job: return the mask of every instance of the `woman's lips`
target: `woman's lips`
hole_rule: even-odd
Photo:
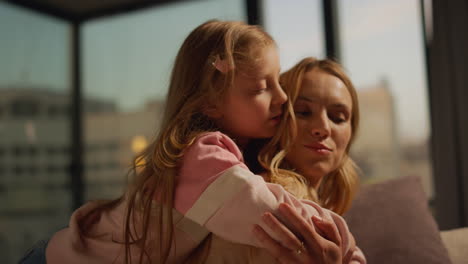
[[[327,155],[331,153],[332,151],[331,149],[324,145],[319,143],[314,143],[312,144],[305,144],[304,146],[309,149],[313,150],[315,152],[322,155]]]

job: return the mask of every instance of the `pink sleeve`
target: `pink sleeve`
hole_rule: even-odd
[[[238,165],[248,170],[247,166],[243,163],[243,157],[241,151],[233,141],[225,135],[219,132],[210,132],[202,135],[188,148],[184,154],[182,161],[182,165],[179,169],[179,173],[177,177],[177,184],[175,192],[175,209],[184,214],[190,209],[195,202],[210,184],[214,181],[225,171],[233,166]]]
[[[190,149],[185,153],[183,166],[181,167],[175,199],[175,208],[188,218],[206,228],[210,231],[224,239],[238,243],[259,246],[252,234],[254,224],[260,225],[274,238],[279,241],[278,237],[260,220],[264,212],[270,211],[279,217],[289,229],[296,233],[293,226],[276,214],[279,204],[283,202],[293,206],[312,225],[311,216],[316,215],[334,222],[339,230],[342,240],[343,257],[350,251],[350,234],[344,219],[332,212],[322,208],[317,204],[307,200],[298,200],[281,186],[276,184],[266,183],[263,178],[250,172],[243,162],[242,155],[233,141],[221,133],[209,133],[199,138]]]

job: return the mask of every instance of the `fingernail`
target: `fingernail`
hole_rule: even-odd
[[[323,218],[315,215],[313,217],[312,215],[312,220],[315,221],[319,222],[323,222]]]
[[[255,240],[259,242],[261,246],[262,245],[263,245],[265,238],[263,233],[262,232],[262,228],[259,226],[255,224],[253,229],[253,233]]]
[[[264,213],[262,217],[264,221],[270,221],[271,219],[271,213],[267,212],[265,213]]]
[[[259,226],[256,224],[254,224],[253,231],[253,233],[257,234],[261,231],[259,231]]]
[[[286,212],[287,208],[287,204],[283,203],[282,202],[279,206],[279,210],[283,212]]]

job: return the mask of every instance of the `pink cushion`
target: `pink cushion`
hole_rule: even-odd
[[[350,210],[345,216],[351,231],[354,235],[358,245],[367,257],[368,263],[391,264],[420,264],[444,264],[451,263],[446,249],[441,239],[437,225],[428,207],[428,202],[419,177],[401,177],[362,187]]]

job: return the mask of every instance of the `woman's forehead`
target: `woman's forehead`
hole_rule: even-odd
[[[314,70],[307,73],[304,77],[299,93],[298,100],[302,100],[314,103],[340,104],[349,106],[350,108],[352,105],[352,99],[349,90],[343,82],[337,77],[331,74],[321,71]]]

